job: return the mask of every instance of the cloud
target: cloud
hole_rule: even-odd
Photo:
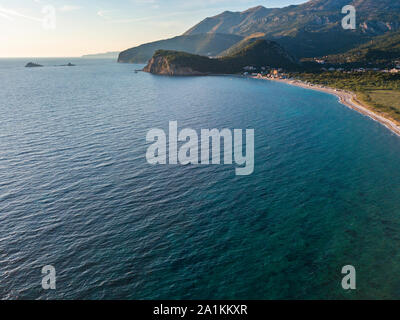
[[[59,11],[65,12],[69,12],[79,10],[83,7],[71,5],[65,5],[61,7],[60,6]]]
[[[97,15],[105,19],[111,19],[109,15],[111,13],[116,10],[99,10],[97,13]]]
[[[97,13],[97,15],[105,19],[114,19],[121,14],[121,11],[117,9],[113,9],[111,10],[99,10]]]
[[[133,3],[140,4],[154,4],[158,2],[157,0],[133,0]]]
[[[160,7],[160,5],[159,0],[132,0],[132,3],[138,5],[145,6],[149,6],[154,9],[159,9]]]
[[[4,18],[10,21],[11,21],[15,20],[8,15],[0,11],[0,17]]]
[[[151,18],[147,17],[135,18],[117,17],[119,14],[119,10],[98,10],[97,15],[101,17],[107,21],[107,22],[116,23],[127,23],[138,22],[148,20]]]
[[[0,13],[2,17],[7,19],[9,20],[11,19],[12,21],[12,17],[16,17],[28,19],[33,21],[42,22],[42,19],[35,17],[26,15],[17,11],[11,9],[7,9],[3,7],[0,6]]]
[[[115,17],[115,15],[111,14],[117,12],[117,10],[99,10],[97,13],[98,17],[99,16],[108,22],[115,23],[127,23],[144,21],[150,19],[146,17],[142,18],[119,18]]]

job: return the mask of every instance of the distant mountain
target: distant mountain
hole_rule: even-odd
[[[295,53],[299,57],[311,57],[343,52],[368,41],[374,37],[389,31],[400,30],[400,1],[386,0],[313,0],[303,4],[280,8],[268,9],[260,6],[241,12],[234,12],[226,11],[216,16],[207,18],[183,34],[186,35],[193,35],[201,33],[217,33],[234,34],[246,37],[256,33],[263,33],[265,38],[274,40],[278,42],[291,52]],[[340,24],[344,16],[341,12],[344,5],[354,5],[357,11],[357,30],[344,30]]]
[[[261,67],[266,66],[278,68],[280,67],[288,69],[292,69],[297,67],[295,59],[291,56],[280,46],[275,42],[263,40],[257,40],[239,49],[230,55],[217,58],[213,58],[176,51],[158,50],[144,69],[144,71],[156,74],[169,75],[195,75],[218,74],[232,74],[242,72],[244,67],[248,66]]]
[[[93,54],[83,55],[82,58],[97,59],[117,59],[119,55],[119,52],[106,52],[108,53],[103,53]]]
[[[400,61],[400,31],[396,32],[390,32],[374,38],[370,41],[360,46],[342,54],[332,55],[324,58],[328,63],[337,64],[357,64],[364,65],[368,64],[379,65],[394,65],[396,60]]]
[[[199,34],[184,36],[180,36],[165,40],[158,41],[146,44],[126,50],[120,53],[118,60],[118,62],[127,63],[146,63],[153,55],[156,51],[161,49],[166,50],[184,51],[189,53],[207,56],[216,56],[223,51],[227,49],[244,38],[241,36],[230,34],[215,34]]]

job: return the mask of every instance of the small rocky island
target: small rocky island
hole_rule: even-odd
[[[71,63],[67,63],[69,64],[62,65],[60,66],[66,67],[64,66],[71,67],[77,66]]]
[[[27,63],[25,67],[29,68],[42,67],[43,67],[42,65],[31,62]]]
[[[44,66],[36,63],[30,62],[24,66],[28,68],[42,67]],[[66,64],[60,65],[55,65],[55,67],[74,67],[77,65],[70,63]]]
[[[250,39],[233,48],[225,55],[219,57],[213,58],[176,51],[166,50],[157,50],[146,66],[143,71],[155,74],[163,75],[180,76],[206,75],[213,74],[234,74],[242,72],[246,66],[254,66],[259,67],[268,66],[272,66],[276,68],[285,68],[286,70],[295,69],[299,66],[296,60],[290,55],[278,44],[272,41]]]

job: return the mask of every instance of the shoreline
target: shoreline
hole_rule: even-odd
[[[352,92],[327,87],[318,85],[313,85],[305,83],[299,80],[279,79],[270,79],[260,78],[262,80],[266,80],[279,82],[307,89],[309,89],[327,93],[332,94],[339,98],[339,102],[347,107],[360,113],[383,125],[388,129],[395,134],[400,137],[400,126],[393,120],[380,115],[358,100],[356,94]],[[256,77],[250,77],[256,79],[260,79]]]
[[[319,85],[306,83],[300,80],[290,79],[280,79],[264,78],[260,78],[256,76],[246,76],[235,74],[213,74],[205,74],[204,76],[225,76],[263,80],[280,82],[285,84],[322,92],[334,95],[339,98],[339,103],[359,113],[368,117],[373,120],[378,122],[389,130],[396,135],[400,137],[400,123],[398,123],[392,119],[379,114],[367,105],[361,102],[357,99],[357,95],[353,92],[333,88]],[[187,75],[190,76],[202,76],[204,75]],[[141,70],[143,72],[147,71]]]

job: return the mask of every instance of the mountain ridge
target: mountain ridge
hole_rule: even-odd
[[[123,51],[118,58],[118,62],[145,63],[153,56],[154,52],[160,49],[182,51],[194,54],[210,56],[221,56],[230,53],[249,37],[256,37],[262,39],[275,41],[298,59],[319,57],[342,54],[369,42],[375,38],[387,33],[400,31],[400,1],[382,0],[312,0],[299,5],[293,5],[282,8],[266,8],[262,6],[258,6],[239,12],[225,11],[215,16],[206,18],[188,30],[181,36],[150,43]],[[341,23],[343,18],[342,7],[351,4],[357,8],[357,30],[343,30]]]
[[[211,34],[195,34],[197,35],[179,36],[169,39],[162,40],[149,43],[122,51],[118,58],[118,62],[127,63],[146,63],[153,55],[158,50],[171,50],[180,51],[207,56],[216,56],[221,52],[227,49],[239,41],[243,39],[243,37],[237,35]]]
[[[246,37],[253,33],[260,32],[265,34],[265,38],[277,41],[288,50],[296,53],[299,58],[339,53],[350,49],[368,41],[372,38],[390,31],[400,30],[400,3],[388,0],[375,1],[371,0],[312,0],[305,3],[281,8],[267,8],[259,6],[240,12],[225,12],[215,16],[206,18],[185,32],[184,35],[192,35],[198,33],[215,33],[236,34]],[[341,13],[343,6],[354,5],[357,11],[357,30],[344,30],[340,24],[345,15]]]

